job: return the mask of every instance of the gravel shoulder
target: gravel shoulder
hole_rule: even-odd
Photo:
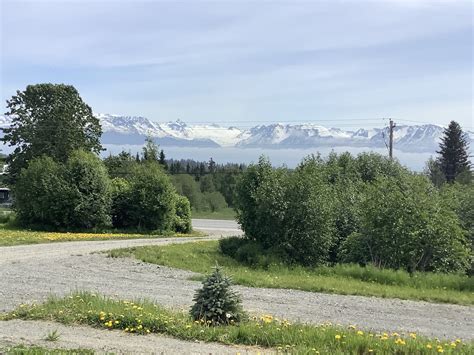
[[[135,335],[123,332],[97,329],[83,326],[68,326],[51,322],[31,321],[14,320],[0,322],[0,348],[22,344],[26,346],[34,345],[49,348],[76,349],[80,348],[93,350],[98,353],[133,354],[220,354],[255,354],[260,353],[270,354],[267,350],[251,347],[234,346],[212,343],[184,341],[160,335],[152,334],[145,336]],[[58,341],[53,342],[44,340],[45,336],[55,330],[60,334]]]
[[[187,280],[194,273],[145,263],[129,258],[107,258],[104,254],[90,253],[116,248],[150,244],[159,245],[188,242],[197,238],[164,238],[166,239],[123,240],[84,242],[72,242],[0,248],[0,311],[10,311],[20,303],[41,302],[51,294],[64,295],[77,290],[86,290],[126,299],[146,298],[165,306],[180,309],[189,309],[196,288],[200,286],[199,282]],[[358,296],[337,295],[307,292],[294,290],[255,288],[238,286],[237,289],[242,295],[245,310],[255,314],[270,314],[293,321],[298,321],[311,323],[331,322],[345,325],[354,324],[366,329],[381,331],[414,331],[420,334],[442,338],[451,338],[458,337],[469,340],[474,338],[474,307]],[[211,238],[219,238],[221,234],[236,234],[236,230],[220,233],[216,230]]]

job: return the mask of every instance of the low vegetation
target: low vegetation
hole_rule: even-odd
[[[88,241],[101,240],[124,239],[160,238],[163,237],[192,237],[201,236],[201,234],[196,232],[184,234],[178,233],[170,233],[166,234],[154,233],[153,232],[147,233],[117,232],[118,231],[110,232],[95,233],[91,232],[87,233],[79,232],[55,232],[39,231],[24,229],[18,229],[7,224],[0,224],[0,246],[10,246],[26,244],[33,244],[59,242],[72,241]]]
[[[272,259],[263,254],[257,249],[251,249],[253,254],[247,253],[240,261],[223,253],[217,241],[210,241],[166,246],[148,246],[113,250],[108,253],[111,257],[119,257],[132,256],[145,262],[159,264],[192,271],[204,274],[217,263],[225,269],[226,273],[230,275],[235,283],[252,287],[284,288],[318,292],[384,297],[470,305],[474,304],[474,281],[466,275],[416,272],[412,274],[402,270],[381,269],[374,266],[342,265],[313,267],[291,266],[279,263],[272,263]],[[231,238],[230,240],[222,243],[233,243]]]
[[[188,313],[171,311],[146,301],[124,301],[107,298],[89,293],[77,293],[64,298],[50,298],[46,303],[39,305],[22,305],[14,311],[5,316],[6,320],[15,318],[41,320],[52,320],[66,324],[78,323],[108,329],[118,329],[126,332],[139,334],[160,333],[187,340],[195,340],[233,344],[252,345],[274,349],[282,353],[296,353],[307,354],[314,353],[337,354],[347,353],[362,354],[377,353],[416,354],[429,354],[437,352],[467,354],[474,352],[473,344],[464,344],[460,338],[447,341],[428,339],[414,333],[404,334],[371,332],[351,326],[347,328],[330,324],[312,325],[294,323],[268,315],[253,317],[236,325],[211,326],[201,321],[193,321]]]
[[[54,349],[41,347],[37,346],[21,345],[6,347],[0,347],[0,353],[8,355],[39,355],[43,354],[54,355],[93,355],[95,351],[87,349]]]

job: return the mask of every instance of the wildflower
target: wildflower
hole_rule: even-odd
[[[417,336],[416,333],[411,333],[409,334],[411,338],[416,339]]]
[[[342,339],[341,338],[341,335],[337,334],[336,336],[335,334],[335,339],[338,340]]]
[[[186,325],[186,329],[190,329],[191,327],[191,325]]]
[[[426,347],[428,349],[432,349],[432,345],[431,344],[427,344]]]
[[[438,353],[443,353],[444,351],[444,349],[443,348],[439,348],[437,349]]]
[[[397,338],[395,342],[396,344],[401,345],[405,345],[405,341],[403,339],[399,338]]]
[[[451,342],[450,345],[452,348],[456,348],[457,344],[455,342]]]
[[[359,330],[358,332],[357,330],[357,334],[360,336],[362,336],[364,334],[363,331]]]
[[[457,344],[461,343],[461,340],[460,339],[456,339],[455,341]]]

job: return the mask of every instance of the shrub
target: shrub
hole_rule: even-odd
[[[111,207],[110,180],[106,169],[102,161],[92,153],[78,150],[73,152],[66,164],[66,180],[71,190],[70,201],[73,207],[69,214],[68,226],[80,228],[92,228],[112,225],[110,217]]]
[[[268,159],[261,157],[258,164],[254,165],[250,165],[240,178],[237,185],[237,194],[235,202],[235,207],[237,215],[237,220],[245,233],[246,237],[259,243],[265,248],[269,248],[280,243],[280,239],[284,225],[284,219],[287,208],[287,198],[288,200],[286,185],[288,181],[288,173],[286,169],[273,169]]]
[[[126,180],[122,178],[114,178],[111,182],[111,192],[112,200],[111,213],[112,225],[116,228],[124,228],[131,227],[131,218],[130,214],[131,202],[131,184]]]
[[[148,162],[139,165],[135,168],[130,179],[130,201],[127,225],[139,228],[139,229],[169,231],[173,229],[173,225],[175,221],[175,215],[176,193],[170,180],[158,163],[154,162]]]
[[[191,232],[192,228],[191,219],[191,210],[189,201],[186,197],[177,195],[176,198],[176,211],[174,223],[174,231],[182,233],[187,233]]]
[[[403,268],[411,272],[416,271],[436,271],[449,272],[466,270],[468,263],[468,254],[467,242],[458,218],[452,210],[448,208],[441,198],[438,192],[428,181],[426,177],[407,174],[396,178],[379,177],[368,188],[361,206],[361,221],[360,234],[355,234],[348,239],[344,246],[347,261],[362,263],[369,262],[378,266],[394,268]]]
[[[14,187],[15,204],[14,206],[17,213],[18,221],[22,224],[41,226],[55,228],[66,225],[70,212],[73,207],[70,202],[72,191],[65,178],[64,167],[49,157],[44,156],[35,159],[30,162],[27,168],[22,170],[17,182]]]
[[[201,321],[207,324],[214,325],[234,324],[241,321],[243,317],[243,312],[239,295],[230,288],[232,284],[231,279],[223,274],[219,266],[215,266],[214,270],[203,282],[203,287],[197,291],[193,300],[195,302],[190,311],[192,318],[196,321]]]
[[[43,157],[35,159],[22,172],[14,189],[15,199],[15,205],[20,223],[41,227],[54,228],[92,228],[110,225],[110,209],[111,205],[110,182],[105,167],[99,158],[92,153],[79,150],[73,152],[65,165],[55,162],[51,157]]]
[[[289,186],[287,190],[287,204],[283,227],[282,245],[286,251],[291,261],[304,265],[317,265],[326,262],[329,258],[329,252],[332,245],[334,232],[332,215],[333,203],[330,187],[324,183],[319,162],[316,157],[310,157],[303,160],[289,180]]]
[[[213,192],[206,192],[203,194],[203,198],[207,208],[209,208],[211,212],[215,212],[223,209],[228,207],[224,197],[220,192],[215,191]]]

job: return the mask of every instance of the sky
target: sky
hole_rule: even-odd
[[[89,1],[24,1],[0,0],[1,40],[1,104],[27,85],[42,82],[73,84],[95,112],[144,116],[159,122],[180,119],[188,123],[215,123],[223,125],[245,127],[274,122],[312,122],[334,127],[349,128],[384,126],[389,116],[401,124],[424,122],[444,125],[454,119],[467,129],[474,129],[473,106],[473,6],[470,0],[418,0],[236,1]]]

